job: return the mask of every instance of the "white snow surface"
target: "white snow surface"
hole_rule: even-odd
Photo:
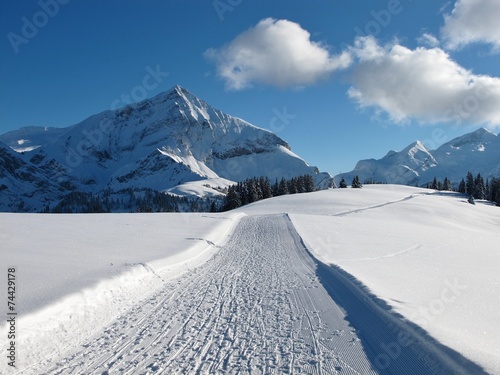
[[[203,263],[214,254],[217,244],[223,243],[242,215],[238,214],[213,215],[184,213],[140,214],[47,215],[41,214],[16,214],[0,213],[0,238],[2,242],[0,253],[5,265],[0,271],[2,279],[7,280],[7,267],[16,267],[16,304],[19,317],[18,327],[22,327],[18,343],[21,358],[19,367],[28,373],[38,374],[40,361],[73,345],[81,345],[87,334],[97,331],[133,305],[161,287],[166,279],[178,277]],[[19,373],[8,371],[6,361],[0,361],[0,373]],[[0,323],[0,331],[3,337],[7,337],[5,320]],[[7,301],[7,287],[1,290],[2,301]],[[0,347],[3,352],[7,352],[7,340],[3,340]]]
[[[248,214],[288,212],[298,232],[314,255],[324,263],[337,265],[368,287],[371,292],[388,303],[393,310],[421,327],[442,343],[458,351],[494,374],[500,373],[500,325],[497,318],[500,307],[500,276],[497,268],[500,263],[500,209],[485,202],[470,205],[464,196],[449,192],[435,192],[431,190],[393,185],[366,185],[361,189],[338,189],[294,196],[282,196],[267,202],[263,202],[239,209]]]
[[[72,215],[0,214],[1,255],[5,265],[0,271],[1,278],[6,280],[7,267],[16,266],[18,320],[17,369],[8,368],[5,358],[0,363],[0,374],[73,373],[246,373],[344,373],[351,374],[388,373],[401,374],[466,373],[500,373],[500,327],[496,318],[500,309],[499,242],[500,209],[481,201],[471,206],[462,195],[394,185],[366,185],[361,189],[339,189],[267,199],[225,214],[130,214]],[[414,341],[409,347],[400,342],[400,332],[409,332]],[[7,326],[0,321],[0,335],[6,338]],[[7,353],[7,340],[0,341],[0,351]],[[7,301],[6,288],[2,288],[2,301]]]
[[[184,183],[172,188],[165,190],[166,193],[177,196],[184,197],[196,196],[201,197],[212,197],[217,196],[222,198],[226,195],[222,191],[230,186],[235,184],[235,182],[226,179],[220,178],[214,178],[197,181],[193,181]]]

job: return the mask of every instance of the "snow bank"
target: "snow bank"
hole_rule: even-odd
[[[16,267],[16,307],[18,314],[17,329],[18,369],[23,369],[23,363],[39,363],[55,353],[62,353],[81,344],[78,340],[92,335],[133,304],[144,299],[163,286],[164,281],[178,276],[198,266],[210,258],[243,215],[239,214],[124,214],[78,215],[0,214],[0,237],[2,241],[1,257],[7,260],[9,266]],[[7,337],[7,326],[4,320],[0,325],[1,336]],[[2,279],[7,280],[7,266],[0,270]],[[0,365],[0,372],[7,373],[6,364],[4,360]],[[7,291],[4,287],[1,292],[3,301],[7,301]],[[7,352],[6,340],[2,340],[1,352]]]

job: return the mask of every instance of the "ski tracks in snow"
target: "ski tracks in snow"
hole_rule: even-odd
[[[459,361],[440,356],[443,351],[412,329],[407,330],[404,322],[375,305],[369,296],[341,271],[318,262],[308,252],[286,214],[243,217],[225,245],[206,263],[177,279],[166,281],[163,289],[134,307],[88,341],[81,350],[68,354],[59,353],[64,358],[54,359],[37,372],[51,374],[258,374],[413,374],[462,373],[456,365]],[[411,345],[398,346],[401,333],[416,336]]]
[[[227,244],[209,261],[189,274],[165,284],[164,289],[119,318],[101,334],[87,343],[81,351],[60,360],[44,371],[51,374],[147,374],[164,373],[168,374],[241,373],[318,373],[366,374],[375,373],[354,331],[345,319],[345,314],[333,301],[316,276],[316,265],[305,249],[291,222],[285,215],[245,217],[235,230]]]

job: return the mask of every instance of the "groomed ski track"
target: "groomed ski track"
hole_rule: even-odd
[[[397,340],[401,330],[394,329],[395,320],[385,320],[383,309],[374,308],[367,294],[341,273],[316,261],[308,252],[287,215],[244,216],[225,245],[207,262],[190,273],[166,283],[162,290],[138,304],[95,337],[91,338],[80,351],[69,355],[37,373],[62,374],[286,374],[306,373],[319,374],[449,374],[461,373],[461,369],[450,356],[436,351],[434,345],[425,341],[413,330],[404,331],[408,335],[417,335],[409,346]]]

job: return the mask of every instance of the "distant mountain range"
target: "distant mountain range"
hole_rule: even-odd
[[[65,128],[27,127],[0,136],[0,211],[37,211],[56,204],[69,194],[79,192],[95,195],[132,189],[136,190],[147,189],[184,196],[201,196],[220,195],[223,188],[238,181],[257,176],[265,176],[272,180],[308,174],[313,175],[317,187],[326,189],[331,183],[331,176],[327,173],[320,173],[317,168],[309,165],[292,151],[285,141],[273,133],[215,109],[180,86],[175,87],[150,99],[115,110],[106,111],[90,117],[78,124]]]
[[[454,184],[458,184],[466,175],[468,171],[475,174],[480,173],[485,178],[500,177],[500,137],[487,129],[481,128],[475,131],[456,138],[444,144],[435,150],[428,150],[423,143],[418,140],[399,152],[391,151],[381,159],[360,160],[352,171],[334,176],[337,184],[343,177],[349,185],[357,174],[362,182],[374,182],[398,184],[417,186],[424,186],[435,178],[442,181],[447,176]]]

